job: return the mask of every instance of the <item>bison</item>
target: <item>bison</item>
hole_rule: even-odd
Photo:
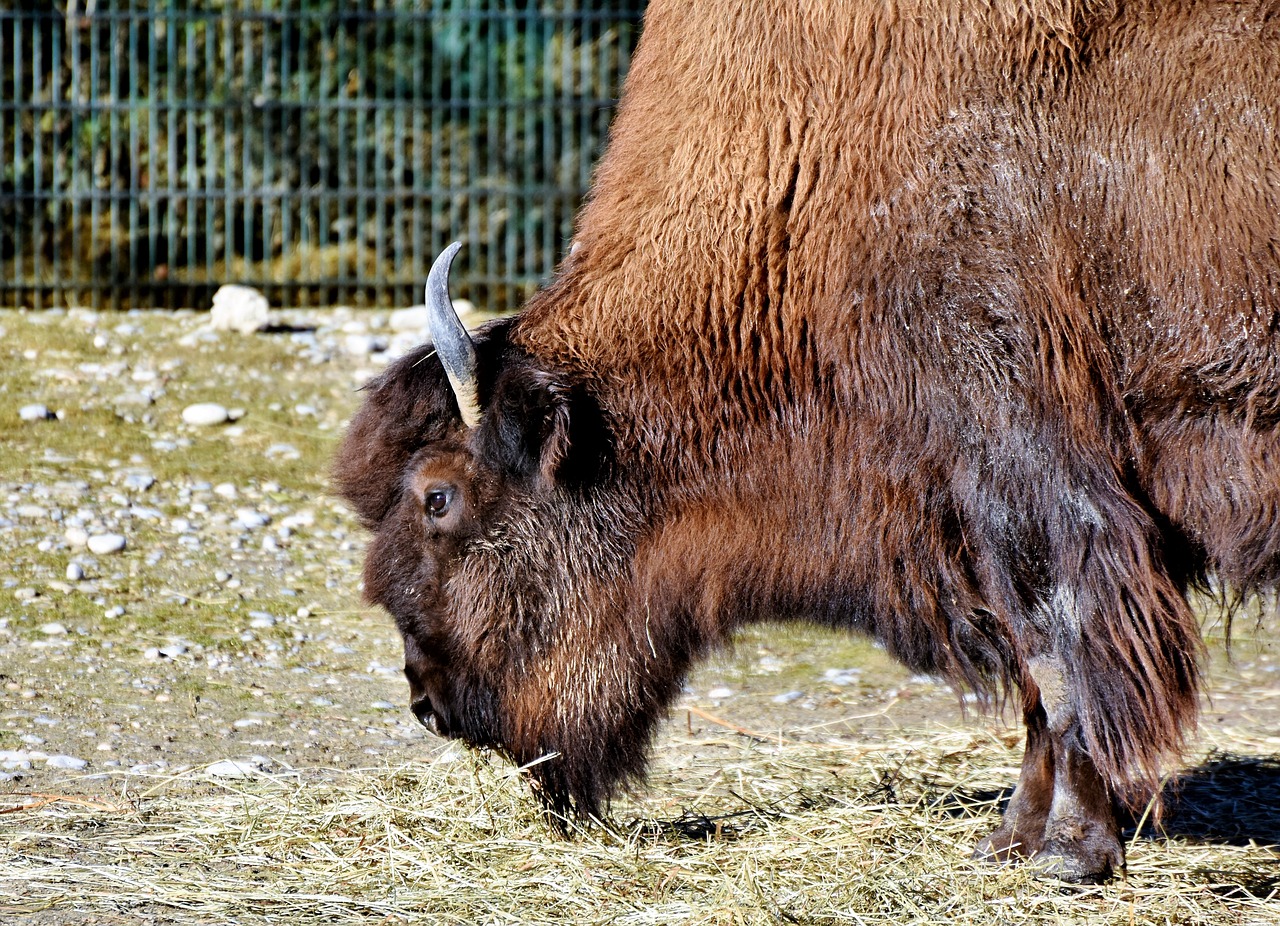
[[[364,594],[392,614],[403,637],[412,711],[434,730],[527,764],[535,792],[557,814],[593,814],[645,769],[646,748],[693,662],[752,620],[795,617],[871,635],[908,666],[1021,709],[1028,733],[1020,777],[998,829],[975,849],[983,859],[1031,859],[1065,879],[1101,880],[1123,863],[1119,800],[1153,785],[1196,721],[1203,642],[1188,594],[1210,587],[1229,605],[1280,579],[1280,4],[1269,2],[883,0],[653,0],[610,138],[567,258],[520,314],[467,334],[448,307],[449,249],[428,277],[434,337],[372,381],[335,461],[335,483],[370,532]]]

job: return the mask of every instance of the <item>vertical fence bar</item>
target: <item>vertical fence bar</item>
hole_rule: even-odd
[[[107,31],[109,52],[107,66],[108,93],[101,110],[107,124],[106,145],[101,193],[106,199],[107,223],[108,261],[115,265],[120,249],[117,244],[121,225],[120,215],[122,204],[117,196],[117,181],[121,166],[118,162],[122,157],[120,136],[125,133],[116,129],[121,115],[117,105],[121,99],[121,33],[119,21],[111,17],[104,24]],[[126,272],[124,278],[127,285],[124,289],[131,304],[136,300],[135,273]],[[116,287],[111,296],[111,305],[118,308],[122,299]],[[132,271],[138,265],[131,261],[126,271]],[[113,277],[119,277],[119,268],[113,267]]]
[[[148,4],[143,22],[145,28],[147,47],[147,75],[146,106],[147,125],[145,143],[147,154],[146,167],[139,196],[145,206],[144,223],[147,230],[147,268],[153,268],[159,263],[160,239],[163,229],[158,191],[162,182],[158,146],[160,139],[160,92],[163,70],[160,65],[157,32],[159,11],[154,0]]]
[[[127,250],[129,266],[135,268],[142,265],[138,248],[139,236],[143,227],[140,204],[142,163],[139,118],[141,83],[139,72],[139,13],[132,9],[128,18],[128,53],[131,64],[128,84],[128,112],[127,116],[130,160],[127,185],[128,205],[128,239]],[[129,290],[130,302],[135,302],[138,298],[135,275],[131,273]]]
[[[426,23],[423,14],[416,11],[412,17],[415,67],[411,69],[412,78],[411,105],[412,127],[408,153],[409,166],[407,176],[411,181],[404,197],[406,212],[405,220],[409,222],[412,232],[412,256],[408,278],[409,302],[417,303],[415,282],[424,277],[425,255],[424,224],[430,221],[429,211],[421,208],[423,201],[420,191],[431,182],[423,159],[430,156],[424,151],[423,137],[428,117],[424,111],[428,104],[423,82],[423,75],[427,68],[428,47],[425,40]]]
[[[253,128],[255,122],[253,104],[253,54],[252,41],[253,29],[248,7],[239,17],[241,39],[240,46],[242,57],[240,81],[241,149],[239,161],[241,204],[241,232],[240,253],[243,257],[246,274],[252,266],[254,253],[254,219],[257,206],[257,189],[254,183],[251,164],[254,135]]]
[[[280,33],[278,66],[279,70],[276,88],[276,102],[278,117],[277,150],[278,176],[277,184],[279,197],[277,203],[280,225],[279,271],[276,278],[281,282],[287,281],[290,275],[285,263],[293,236],[292,212],[298,201],[297,195],[289,196],[291,187],[297,193],[297,183],[292,180],[295,175],[294,167],[286,167],[291,163],[289,122],[292,113],[290,83],[290,56],[289,45],[291,25],[300,17],[301,11],[291,14],[286,12],[287,3],[282,0],[279,28]],[[274,257],[277,252],[273,240],[272,251]]]
[[[0,295],[0,308],[21,304],[22,294],[21,283],[16,271],[18,255],[22,248],[22,240],[15,231],[0,225],[0,254],[4,253],[6,243],[11,236],[14,255],[10,282],[11,286]],[[0,62],[17,53],[16,34],[16,16],[12,20],[0,17]],[[15,105],[13,110],[0,105],[0,152],[5,150],[4,139],[8,138],[10,130],[6,127],[7,117],[9,113],[14,127],[12,131],[16,134],[19,118],[17,110],[17,89],[13,87],[12,94]],[[21,211],[17,204],[15,191],[12,213],[15,226],[20,224]],[[6,77],[0,70],[0,89],[4,88]],[[0,222],[4,220],[5,211],[0,207]],[[0,200],[1,207],[9,205]]]
[[[407,141],[405,116],[407,88],[397,65],[389,74],[392,83],[389,103],[392,107],[391,150],[391,173],[387,198],[387,206],[392,225],[391,266],[402,273],[406,262],[406,249],[404,233],[404,220],[407,214],[407,203],[402,195],[405,175],[405,165],[404,152]],[[388,20],[388,27],[397,51],[395,61],[399,62],[399,52],[405,45],[405,32],[396,21]],[[404,304],[403,288],[396,280],[391,297],[393,303]]]
[[[91,221],[88,231],[89,260],[95,259],[100,247],[101,207],[98,147],[101,142],[101,131],[98,122],[101,112],[99,82],[99,41],[100,29],[92,16],[86,15],[83,21],[87,24],[89,32],[89,95],[86,107],[89,131],[87,157],[89,172],[87,179],[87,193],[89,197]],[[95,286],[92,290],[92,306],[96,309],[102,306],[103,288]]]
[[[431,17],[430,59],[429,109],[430,113],[429,149],[427,169],[428,179],[427,187],[429,191],[424,204],[424,221],[428,223],[430,233],[428,237],[428,256],[430,260],[440,251],[444,232],[437,229],[437,214],[442,203],[447,205],[445,218],[451,225],[452,203],[439,193],[445,185],[442,181],[442,151],[444,114],[443,85],[444,50],[438,37],[442,27],[442,18],[438,11]]]
[[[32,276],[34,309],[44,308],[44,289],[46,282],[41,260],[46,226],[43,205],[44,201],[45,179],[43,156],[43,142],[45,131],[42,124],[41,111],[47,103],[43,99],[43,59],[42,52],[45,24],[43,20],[32,18],[30,36],[32,50],[32,89],[31,93],[33,133],[31,204],[31,212],[33,219],[29,233],[32,244]]]
[[[69,173],[66,169],[63,127],[68,121],[64,108],[64,55],[63,32],[57,19],[47,21],[51,40],[51,89],[50,104],[53,109],[53,124],[50,183],[46,192],[47,200],[43,220],[50,245],[50,281],[56,288],[61,281],[65,286],[66,276],[61,265],[61,256],[65,233],[61,231],[67,220],[66,197],[59,194],[69,186]],[[66,291],[60,292],[55,289],[51,294],[51,300],[62,299],[65,303],[68,298]],[[0,122],[0,137],[3,133],[3,126]]]
[[[356,59],[356,75],[358,98],[354,101],[356,129],[354,150],[355,158],[357,202],[355,227],[352,231],[354,252],[357,256],[356,275],[356,304],[362,306],[366,305],[367,293],[361,284],[369,275],[369,259],[364,245],[364,234],[369,218],[369,190],[370,180],[368,166],[370,147],[368,129],[368,104],[365,94],[371,85],[369,67],[368,47],[369,20],[361,17],[357,26]]]
[[[382,277],[385,257],[384,248],[386,239],[385,176],[386,153],[385,148],[386,108],[387,104],[385,84],[383,80],[383,63],[375,60],[371,66],[369,77],[371,84],[373,112],[373,144],[371,152],[371,168],[374,226],[372,230],[373,246],[372,251],[373,271],[371,275],[375,280]],[[374,3],[374,17],[369,30],[375,40],[375,48],[387,48],[384,26],[387,20],[377,15],[380,6]],[[362,234],[362,240],[368,242],[369,234]],[[373,296],[376,302],[376,292]]]
[[[350,299],[348,277],[354,276],[354,256],[349,246],[349,218],[345,223],[341,217],[351,215],[358,198],[343,190],[350,191],[354,174],[350,156],[349,113],[347,106],[351,78],[349,53],[351,41],[352,20],[345,14],[340,20],[337,57],[335,102],[338,116],[337,165],[336,176],[340,185],[334,200],[334,242],[338,259],[335,263],[335,275],[340,281],[337,298],[345,301]]]
[[[182,293],[181,304],[189,305],[195,302],[195,293],[190,268],[196,266],[198,258],[196,229],[200,227],[200,214],[205,204],[199,195],[198,181],[199,177],[198,160],[201,138],[196,119],[196,100],[201,98],[197,83],[195,66],[197,24],[188,7],[182,18],[184,57],[184,80],[181,102],[184,126],[186,162],[184,167],[182,188],[185,207],[182,217],[182,231],[184,256],[181,265],[181,279],[185,286],[171,291]],[[169,278],[172,283],[178,282],[178,265],[171,263],[169,270]]]
[[[307,49],[315,47],[306,39],[313,19],[307,4],[303,1],[293,30],[287,52],[292,60],[292,69],[285,98],[289,107],[288,113],[289,141],[295,149],[301,150],[306,136],[304,117],[307,106],[307,78],[314,65],[307,55]],[[300,154],[297,169],[295,188],[296,194],[295,205],[297,245],[301,259],[298,265],[299,280],[305,282],[314,280],[317,246],[314,242],[310,218],[312,201],[310,195],[307,158],[312,157],[309,151],[304,156]],[[311,305],[313,289],[309,286],[298,288],[295,300],[299,305]]]
[[[484,115],[482,176],[485,180],[485,192],[480,198],[481,209],[476,210],[485,263],[485,276],[490,280],[500,278],[501,250],[493,235],[493,217],[503,211],[504,194],[498,186],[499,169],[496,163],[499,141],[501,137],[499,123],[501,99],[498,66],[501,59],[497,49],[497,37],[501,35],[501,21],[506,3],[498,3],[485,10],[484,30],[479,55],[485,63],[483,90],[480,106]],[[487,282],[485,292],[489,292],[492,284]]]
[[[275,183],[274,145],[270,114],[273,101],[272,74],[272,38],[275,33],[275,19],[272,15],[274,8],[271,0],[261,0],[262,4],[258,26],[260,36],[259,49],[261,59],[257,84],[253,94],[253,121],[256,128],[261,149],[261,165],[259,175],[255,179],[257,206],[261,216],[254,224],[254,245],[245,244],[257,264],[255,275],[262,283],[273,282],[275,278],[272,266],[272,231],[275,218],[273,203],[273,190]]]
[[[21,105],[22,93],[22,64],[23,54],[22,19],[15,17],[12,21],[13,44],[16,52],[13,56],[12,73],[13,89],[15,100],[19,105],[15,108],[14,117],[13,146],[13,164],[20,170],[23,160],[23,124],[25,113]],[[14,259],[14,280],[22,285],[26,283],[23,264],[26,257],[19,248]],[[15,184],[15,193],[21,202],[23,192],[21,182]]]
[[[222,222],[220,254],[222,270],[220,275],[225,279],[232,279],[231,257],[235,232],[233,203],[234,191],[232,119],[233,96],[232,87],[232,62],[229,56],[233,29],[230,5],[224,6],[220,20],[220,39],[222,63],[220,70],[222,127],[221,131],[222,143]]]
[[[84,175],[80,167],[81,97],[82,92],[80,73],[80,31],[78,18],[68,14],[67,27],[70,33],[69,46],[70,143],[68,181],[68,193],[71,203],[71,227],[66,251],[69,264],[76,261],[81,253],[80,230],[82,218],[81,202],[78,188]],[[83,290],[77,289],[76,296],[77,302],[84,303]],[[71,277],[72,271],[68,265],[66,276]]]
[[[468,12],[469,27],[464,61],[469,67],[470,85],[467,96],[467,124],[470,155],[467,185],[470,189],[466,211],[468,221],[469,237],[473,250],[472,272],[482,280],[488,275],[488,263],[480,222],[481,213],[489,206],[481,180],[483,176],[482,147],[485,142],[481,135],[481,118],[485,51],[481,39],[481,0],[470,0]]]
[[[262,0],[261,35],[261,62],[259,83],[254,98],[255,123],[258,129],[261,145],[261,176],[257,178],[258,199],[261,210],[261,221],[255,232],[260,241],[260,258],[259,247],[250,247],[251,253],[259,259],[257,275],[264,282],[277,280],[277,274],[272,272],[274,211],[274,193],[277,164],[273,162],[275,149],[270,115],[275,95],[272,85],[271,38],[277,33],[272,0]]]
[[[165,58],[165,97],[162,104],[165,121],[165,167],[163,184],[158,192],[160,199],[156,210],[163,216],[164,244],[163,259],[151,267],[152,299],[156,298],[157,273],[167,276],[168,268],[178,257],[177,226],[177,208],[181,190],[178,180],[178,147],[182,140],[179,130],[181,113],[177,85],[178,66],[176,13],[171,2],[164,10]],[[166,308],[173,308],[172,289],[163,286],[160,290]]]
[[[202,189],[205,207],[205,282],[211,287],[216,283],[215,270],[217,256],[225,250],[225,245],[218,246],[216,218],[218,203],[215,191],[219,188],[217,170],[217,150],[215,130],[215,105],[225,113],[226,97],[215,76],[215,38],[220,20],[209,17],[204,20],[204,52],[205,68],[204,92],[207,105],[204,111],[205,136],[204,181]],[[225,181],[221,186],[221,195],[225,203]],[[225,224],[222,238],[225,243]]]
[[[322,27],[317,30],[316,44],[320,49],[320,68],[316,102],[314,107],[317,117],[310,125],[314,124],[318,135],[320,126],[331,124],[334,114],[329,92],[333,79],[330,62],[336,55],[337,35],[328,36],[328,30]],[[333,168],[330,153],[332,144],[324,143],[319,145],[317,153],[317,247],[328,250],[330,243],[331,179]],[[331,282],[327,282],[320,299],[332,299]],[[324,276],[331,279],[337,276],[337,267],[324,272]],[[336,16],[330,15],[327,20],[336,24]]]

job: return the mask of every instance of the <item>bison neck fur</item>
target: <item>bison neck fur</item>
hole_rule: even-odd
[[[478,334],[481,425],[463,428],[443,374],[424,348],[373,383],[337,462],[337,483],[375,534],[366,572],[366,592],[394,614],[405,636],[414,692],[460,736],[501,749],[529,769],[553,808],[594,813],[616,786],[640,774],[649,737],[692,662],[748,620],[795,616],[873,634],[906,663],[994,699],[1015,691],[1031,731],[1017,805],[1040,822],[1034,839],[1008,822],[990,852],[1007,855],[1020,837],[1060,857],[1071,820],[1053,817],[1062,789],[1109,833],[1077,846],[1078,874],[1096,874],[1121,857],[1103,807],[1119,794],[1151,787],[1196,720],[1201,640],[1186,594],[1210,581],[1241,596],[1275,587],[1280,568],[1280,10],[1272,3],[691,3],[655,1],[571,256],[522,314]],[[444,528],[423,515],[423,486],[456,485],[466,509]]]

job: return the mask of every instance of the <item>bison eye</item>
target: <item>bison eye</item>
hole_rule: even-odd
[[[424,505],[428,514],[434,517],[441,517],[447,513],[452,500],[452,490],[445,488],[436,488],[426,492],[424,498]]]

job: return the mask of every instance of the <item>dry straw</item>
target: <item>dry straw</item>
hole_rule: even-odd
[[[869,743],[766,741],[725,729],[722,738],[669,733],[659,746],[654,775],[644,793],[617,803],[609,824],[581,828],[569,839],[553,836],[513,770],[450,744],[404,766],[354,771],[283,769],[245,780],[214,779],[198,770],[173,778],[120,777],[99,783],[95,795],[9,795],[0,803],[0,921],[7,923],[339,923],[343,922],[701,924],[805,923],[898,924],[1280,924],[1280,854],[1257,843],[1280,830],[1280,762],[1218,754],[1186,778],[1164,826],[1176,835],[1157,835],[1150,820],[1129,847],[1129,871],[1111,885],[1073,890],[1023,868],[1001,869],[969,861],[968,849],[996,820],[998,802],[1015,778],[1019,749],[1014,734],[942,731]],[[1233,753],[1264,752],[1244,742],[1230,742]]]

